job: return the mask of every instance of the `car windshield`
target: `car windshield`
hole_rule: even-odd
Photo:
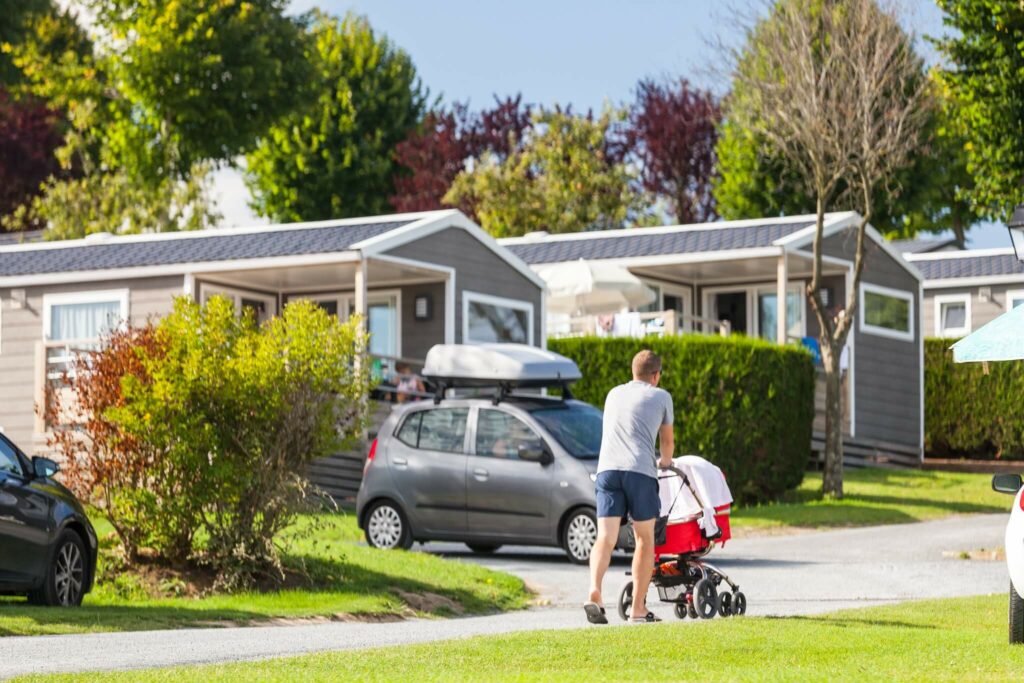
[[[556,406],[539,408],[530,412],[536,419],[569,454],[580,459],[592,459],[597,458],[600,450],[602,430],[602,412],[587,403],[567,402]]]

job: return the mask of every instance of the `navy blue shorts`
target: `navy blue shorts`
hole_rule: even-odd
[[[659,486],[656,478],[635,472],[611,470],[598,473],[595,485],[598,517],[624,517],[627,513],[635,521],[645,521],[657,518],[660,512]]]

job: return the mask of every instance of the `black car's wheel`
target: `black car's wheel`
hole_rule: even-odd
[[[31,593],[29,599],[31,603],[49,606],[74,607],[80,606],[84,595],[88,569],[85,545],[78,534],[71,530],[65,530],[58,539],[55,552],[41,588]]]
[[[413,544],[412,534],[407,519],[398,505],[386,500],[375,503],[367,514],[365,528],[365,538],[370,546],[381,549],[399,549],[408,550]]]
[[[711,619],[717,614],[719,607],[717,590],[710,578],[704,578],[697,582],[693,591],[693,600],[694,606],[699,617],[703,619]]]
[[[467,547],[476,554],[492,554],[502,547],[501,544],[466,543]]]
[[[571,562],[575,564],[585,564],[589,562],[590,554],[597,537],[597,525],[595,513],[588,509],[580,509],[571,513],[564,523],[562,533],[562,546]]]
[[[1009,644],[1015,644],[1024,643],[1024,599],[1019,595],[1011,582],[1009,592]]]

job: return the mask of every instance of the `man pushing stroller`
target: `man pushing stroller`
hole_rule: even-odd
[[[635,539],[632,573],[635,583],[631,613],[631,622],[646,623],[661,621],[646,607],[646,596],[654,564],[655,524],[660,512],[659,488],[657,467],[671,466],[674,447],[672,398],[669,393],[657,387],[662,375],[662,360],[650,350],[642,350],[632,360],[633,381],[613,388],[608,394],[604,407],[602,439],[595,485],[597,502],[598,534],[590,556],[590,595],[584,607],[589,623],[608,624],[603,604],[602,585],[618,536],[621,521],[627,513],[632,520]],[[656,459],[656,441],[661,459]]]

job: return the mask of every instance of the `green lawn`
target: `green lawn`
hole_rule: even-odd
[[[301,561],[319,589],[221,595],[202,598],[175,598],[151,599],[130,585],[96,587],[79,609],[62,610],[28,606],[21,598],[0,598],[0,636],[135,630],[225,625],[235,621],[245,623],[273,618],[330,617],[334,615],[393,615],[413,612],[448,615],[455,611],[479,613],[525,607],[530,597],[521,579],[465,562],[444,559],[421,553],[378,551],[355,543],[361,536],[352,516],[330,515],[316,539],[297,543],[287,561],[294,566]],[[433,593],[449,600],[435,600],[433,604],[408,604],[399,592],[414,594]],[[99,534],[104,535],[104,525],[97,524]]]
[[[324,680],[395,681],[575,681],[614,680],[675,681],[854,680],[963,681],[1020,680],[1024,671],[1024,647],[1006,645],[1006,599],[1003,595],[974,598],[939,600],[841,612],[815,617],[767,618],[736,618],[697,623],[582,628],[574,631],[536,632],[376,650],[339,652],[248,663],[71,676],[23,678],[19,681],[163,681],[186,682]]]
[[[821,474],[808,474],[800,487],[786,495],[780,502],[752,507],[734,509],[731,520],[734,529],[753,532],[783,531],[794,528],[816,529],[829,527],[860,526],[915,522],[957,514],[1007,512],[1012,502],[1012,497],[991,490],[991,475],[929,471],[874,469],[847,469],[844,474],[844,498],[840,500],[821,499]]]

